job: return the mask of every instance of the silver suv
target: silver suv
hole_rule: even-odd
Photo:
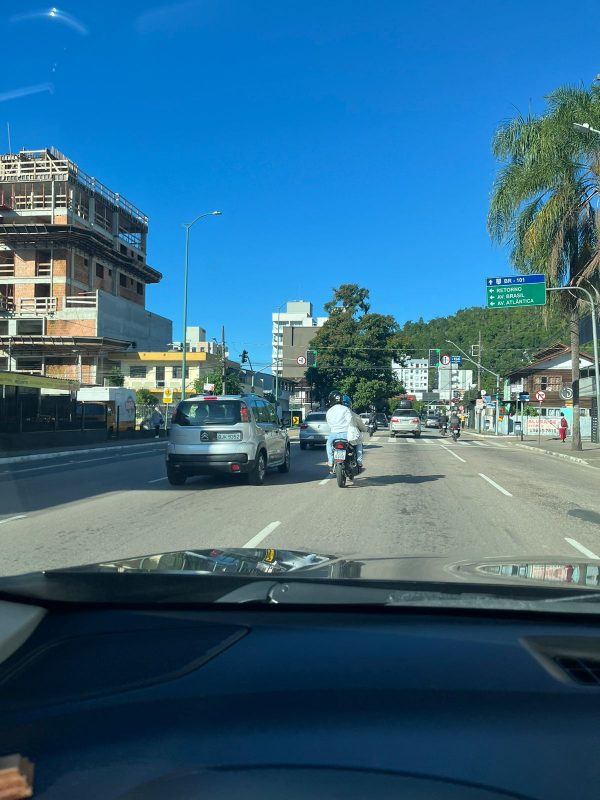
[[[199,396],[190,398],[179,403],[174,414],[169,432],[166,459],[167,477],[171,485],[182,485],[190,475],[222,474],[243,475],[254,485],[261,485],[264,481],[267,469],[276,466],[281,473],[289,472],[290,465],[290,445],[287,432],[278,419],[274,406],[256,395],[232,395],[228,396]]]

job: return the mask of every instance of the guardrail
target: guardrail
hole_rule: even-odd
[[[77,295],[65,296],[65,308],[82,307],[95,308],[97,305],[97,296],[96,292],[83,292]]]
[[[55,312],[57,309],[57,297],[35,297],[33,298],[19,298],[17,305],[17,311],[20,313],[46,313]]]

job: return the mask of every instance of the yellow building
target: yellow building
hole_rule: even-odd
[[[129,353],[112,353],[111,362],[118,366],[125,380],[123,385],[134,390],[146,389],[162,399],[163,389],[171,389],[178,398],[181,390],[182,351],[150,352],[138,351]],[[208,374],[223,367],[220,355],[207,352],[186,352],[186,368],[185,391],[188,396],[194,394],[194,383],[199,379],[205,379]],[[240,370],[239,363],[227,360],[226,365],[228,369]]]

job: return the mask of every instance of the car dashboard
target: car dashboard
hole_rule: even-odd
[[[600,776],[600,681],[582,680],[573,664],[600,664],[599,625],[570,616],[464,613],[385,609],[232,606],[208,608],[128,608],[58,605],[34,608],[3,602],[0,611],[5,620],[24,608],[32,620],[0,664],[0,755],[19,753],[35,764],[34,797],[49,799],[123,800],[249,798],[440,798],[597,798]]]

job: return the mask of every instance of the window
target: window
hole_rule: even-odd
[[[164,388],[165,380],[165,366],[157,366],[155,370],[155,380],[157,388]]]
[[[173,422],[178,425],[195,427],[199,426],[222,425],[233,425],[241,422],[240,401],[231,400],[218,402],[214,401],[186,401],[179,403]],[[242,438],[241,432],[238,438]]]
[[[172,370],[172,375],[173,379],[181,379],[182,373],[182,368],[180,367],[173,367]],[[186,380],[189,379],[189,367],[186,366],[185,377]]]
[[[8,371],[8,358],[6,357],[0,357],[0,370]]]
[[[16,331],[17,335],[43,335],[43,319],[25,319],[23,320],[17,320],[16,325]]]
[[[0,253],[0,277],[10,277],[14,276],[14,253],[11,251],[2,250]]]
[[[21,358],[17,360],[17,371],[34,372],[42,372],[42,358]]]
[[[138,294],[141,295],[143,294],[143,285],[142,283],[138,281],[136,284],[136,289]]]
[[[50,250],[38,250],[36,253],[36,276],[46,277],[51,274],[51,267],[52,263],[51,252]]]
[[[95,271],[96,277],[103,279],[104,277],[104,267],[101,263],[96,263]]]
[[[125,274],[121,273],[119,277],[120,285],[122,287],[127,287],[127,277]]]
[[[131,366],[129,369],[129,378],[135,378],[142,379],[146,378],[147,372],[147,368],[144,366]]]

